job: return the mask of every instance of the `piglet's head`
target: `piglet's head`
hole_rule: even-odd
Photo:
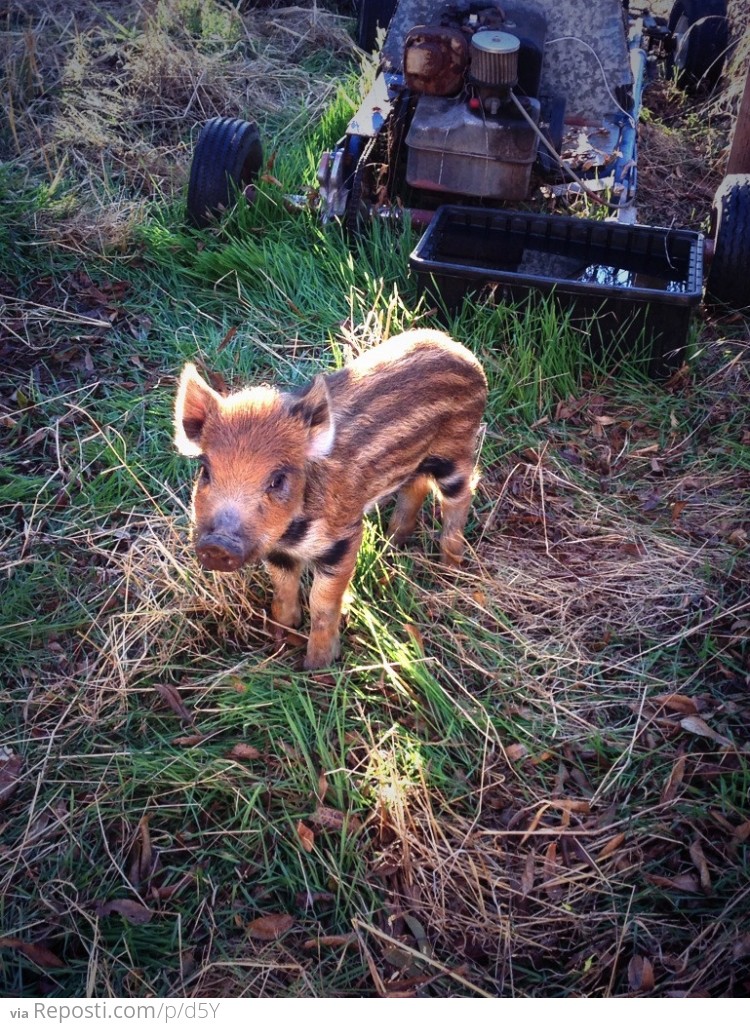
[[[175,443],[182,454],[200,459],[201,468],[193,494],[194,542],[197,556],[207,570],[232,571],[261,558],[299,536],[299,524],[304,518],[305,481],[312,464],[329,456],[334,444],[335,429],[325,377],[319,376],[297,394],[286,394],[265,386],[251,388],[223,397],[202,379],[193,364],[186,365],[181,375],[175,407]]]

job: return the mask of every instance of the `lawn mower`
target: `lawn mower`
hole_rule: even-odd
[[[678,360],[692,308],[702,297],[704,240],[697,232],[637,224],[638,124],[644,85],[660,67],[689,92],[714,88],[721,74],[729,40],[726,0],[676,0],[668,19],[612,0],[358,0],[356,37],[363,49],[379,46],[376,79],[337,144],[320,156],[316,202],[323,221],[340,221],[351,234],[360,234],[373,218],[397,220],[407,214],[426,230],[411,258],[412,269],[428,291],[450,308],[468,292],[490,288],[496,298],[516,298],[530,288],[567,297],[580,313],[596,313],[603,298],[618,325],[630,308],[644,311],[633,327],[663,338],[656,362],[671,351]],[[262,169],[262,147],[256,124],[236,119],[215,117],[204,126],[195,151],[188,190],[188,220],[204,227]],[[730,175],[717,194],[714,212],[713,262],[706,282],[711,296],[736,308],[750,304],[750,175]],[[549,207],[572,190],[590,197],[587,216],[567,217],[531,209],[532,196],[546,195]]]

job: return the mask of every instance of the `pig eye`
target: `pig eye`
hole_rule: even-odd
[[[280,496],[284,493],[287,483],[287,474],[282,471],[274,473],[269,482],[267,488],[267,493]]]
[[[199,482],[205,484],[210,483],[210,470],[208,460],[202,456],[199,460],[201,469],[199,477]]]

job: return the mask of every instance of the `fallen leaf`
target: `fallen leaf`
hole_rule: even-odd
[[[186,872],[177,882],[157,888],[153,886],[150,890],[150,894],[153,899],[163,901],[171,899],[190,881],[195,877],[194,872]]]
[[[357,942],[357,936],[354,932],[345,934],[328,936],[322,936],[312,939],[305,940],[303,944],[303,949],[314,949],[320,947],[332,948],[346,946],[353,944]]]
[[[153,866],[153,854],[149,828],[149,815],[144,815],[139,823],[138,831],[129,860],[128,877],[132,885],[137,888],[150,877]]]
[[[325,771],[322,771],[318,777],[317,796],[320,803],[322,804],[325,798],[329,785]]]
[[[723,830],[729,834],[734,835],[735,830],[726,817],[714,808],[708,810],[711,817]]]
[[[716,732],[701,718],[693,715],[681,719],[680,726],[686,731],[704,738],[712,740],[722,746],[733,746],[730,741]]]
[[[383,952],[384,959],[392,966],[402,971],[410,969],[414,964],[414,957],[409,951],[399,946],[385,946]]]
[[[245,930],[248,937],[261,941],[271,941],[284,935],[295,923],[295,918],[287,914],[272,914],[254,919],[247,924]]]
[[[417,943],[418,950],[428,956],[432,956],[432,948],[427,936],[426,930],[422,924],[414,915],[406,913],[403,917],[405,923],[408,927]]]
[[[262,757],[261,753],[257,747],[241,742],[234,745],[229,754],[229,757],[238,760],[252,760]]]
[[[538,755],[534,756],[531,760],[531,765],[537,765],[553,759],[555,755],[553,751],[545,751]]]
[[[220,344],[218,345],[217,352],[220,353],[224,350],[236,334],[238,329],[236,325],[229,328]]]
[[[533,833],[537,829],[542,818],[548,809],[547,804],[542,804],[535,813],[533,818],[527,827],[520,841],[520,845],[524,845],[526,841]]]
[[[421,655],[424,656],[425,652],[423,639],[420,631],[414,624],[406,623],[404,628],[415,643],[419,650]]]
[[[192,716],[186,707],[179,693],[174,685],[170,684],[155,684],[154,688],[158,694],[162,697],[174,712],[187,724],[194,728],[194,721]]]
[[[124,899],[115,899],[107,902],[97,908],[97,913],[99,917],[104,917],[114,913],[119,913],[129,921],[134,924],[146,924],[150,922],[153,916],[153,912],[147,907],[138,901],[122,898]]]
[[[697,713],[698,707],[694,699],[686,695],[673,693],[658,696],[653,699],[655,703],[664,708],[687,715],[691,715]]]
[[[577,785],[581,791],[587,794],[593,794],[593,788],[584,772],[578,768],[572,768],[570,771],[570,777]]]
[[[641,955],[636,955],[631,958],[628,967],[628,982],[630,990],[634,992],[650,992],[654,987],[655,982],[653,968],[649,960]]]
[[[505,753],[509,761],[513,763],[528,755],[528,751],[524,744],[520,743],[514,743],[505,747]]]
[[[181,747],[190,748],[198,745],[207,738],[204,734],[200,733],[189,735],[185,735],[176,737],[171,741],[173,745]]]
[[[325,829],[340,831],[344,826],[346,819],[344,813],[336,809],[320,805],[311,816],[313,823]]]
[[[303,847],[306,852],[312,852],[315,841],[315,835],[313,831],[300,820],[297,824],[297,834]]]
[[[705,893],[710,893],[712,888],[711,880],[707,861],[701,845],[700,837],[689,846],[689,851],[692,862],[699,872],[701,887]]]
[[[625,833],[619,833],[609,840],[598,855],[598,859],[601,860],[609,856],[619,848],[625,840],[626,836]]]
[[[36,943],[31,943],[8,937],[4,937],[0,939],[0,947],[13,948],[24,954],[30,960],[38,966],[45,968],[64,967],[63,961],[55,954],[46,947]]]
[[[685,771],[686,755],[682,754],[675,760],[668,780],[662,793],[661,803],[665,803],[670,802],[675,796],[679,790],[683,781]]]
[[[543,878],[545,883],[549,883],[557,877],[559,869],[557,854],[557,842],[552,840],[549,844],[545,853],[543,867]]]
[[[687,506],[687,502],[683,501],[677,501],[672,504],[671,511],[671,517],[672,523],[676,523],[679,519],[682,513]]]
[[[652,511],[659,507],[661,500],[660,495],[653,493],[649,494],[640,505],[641,511]]]
[[[577,449],[567,446],[568,447],[561,448],[559,453],[562,459],[563,459],[568,463],[574,465],[583,465],[583,460]]]
[[[736,841],[743,842],[750,838],[750,819],[734,829],[734,836]]]
[[[417,974],[410,972],[406,977],[389,980],[384,994],[385,998],[414,998],[422,987],[435,981],[441,975],[423,974]]]
[[[684,892],[692,893],[696,893],[700,892],[700,884],[697,876],[689,873],[670,877],[645,873],[644,877],[652,884],[659,886],[661,888],[674,888]]]
[[[524,896],[528,894],[534,887],[535,877],[535,852],[532,848],[527,854],[521,879],[521,891]]]
[[[560,400],[557,405],[554,416],[555,420],[565,420],[571,418],[579,412],[586,405],[586,398],[574,399],[571,395],[565,400]]]
[[[549,802],[550,807],[558,808],[569,811],[583,813],[590,813],[590,804],[588,801],[571,799],[556,799]]]
[[[307,889],[303,892],[300,892],[295,895],[295,906],[303,911],[307,911],[319,905],[323,906],[327,906],[335,902],[336,898],[335,894],[331,892],[314,892]]]
[[[563,835],[561,838],[561,849],[569,862],[573,857],[582,863],[585,863],[592,867],[596,867],[595,861],[580,841],[575,836]]]

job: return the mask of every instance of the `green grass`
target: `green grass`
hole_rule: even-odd
[[[12,290],[7,312],[15,340],[0,390],[5,437],[0,483],[4,586],[0,614],[0,728],[10,779],[0,822],[0,987],[6,994],[64,996],[363,995],[420,989],[429,995],[626,995],[634,955],[653,965],[656,993],[746,994],[736,945],[746,932],[749,709],[747,699],[747,366],[722,354],[666,386],[647,380],[637,360],[594,359],[551,303],[512,307],[468,301],[446,326],[483,361],[490,385],[480,482],[467,534],[472,549],[460,574],[446,575],[437,566],[437,510],[426,507],[415,544],[403,553],[388,548],[377,513],[367,521],[340,664],[317,676],[299,671],[300,647],[274,648],[265,625],[270,590],[261,570],[217,579],[201,571],[190,549],[187,523],[193,467],[173,450],[171,419],[177,373],[195,357],[233,383],[270,379],[288,387],[341,363],[347,350],[438,319],[407,273],[413,230],[379,224],[352,249],[335,224],[324,230],[311,212],[289,213],[282,194],[313,182],[317,154],[340,135],[351,101],[351,81],[328,115],[301,132],[302,114],[277,120],[279,156],[254,205],[241,205],[205,233],[185,229],[182,193],[144,198],[124,251],[59,243],[81,183],[15,162],[2,171],[0,275]],[[247,935],[251,920],[290,914],[290,930],[264,943]],[[141,923],[107,907],[115,899],[143,912]]]

